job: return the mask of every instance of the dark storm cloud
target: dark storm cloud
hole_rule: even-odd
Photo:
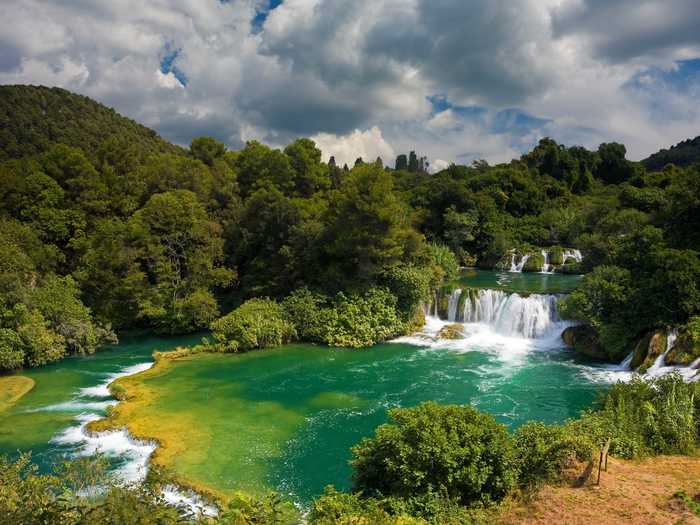
[[[645,56],[660,57],[683,48],[693,48],[700,51],[700,2],[696,0],[584,0],[580,3],[566,4],[553,12],[553,26],[556,36],[579,35],[586,37],[595,50],[596,56],[614,62],[620,62]]]

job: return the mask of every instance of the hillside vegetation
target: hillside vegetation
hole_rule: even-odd
[[[647,170],[652,171],[659,171],[669,164],[673,164],[680,167],[686,167],[696,163],[700,162],[700,136],[693,139],[687,139],[667,149],[663,149],[643,160],[642,163]]]
[[[0,161],[30,156],[45,152],[53,145],[60,144],[81,148],[91,160],[97,160],[98,150],[105,140],[112,138],[139,150],[141,154],[159,152],[179,152],[179,148],[163,140],[152,130],[120,115],[112,109],[98,103],[87,97],[75,94],[60,88],[50,88],[39,86],[0,86]],[[123,153],[133,154],[132,150]]]

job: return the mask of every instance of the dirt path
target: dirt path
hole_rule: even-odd
[[[600,525],[628,523],[638,525],[686,524],[700,524],[700,518],[690,512],[685,504],[671,497],[680,489],[692,496],[700,493],[700,457],[664,456],[637,462],[609,459],[608,473],[602,472],[601,487],[594,487],[595,473],[587,484],[580,488],[547,486],[529,503],[511,509],[503,514],[500,521],[505,524],[593,524]]]

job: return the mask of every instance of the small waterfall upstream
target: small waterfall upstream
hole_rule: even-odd
[[[575,262],[578,263],[582,262],[583,256],[579,249],[566,249],[562,255],[564,265],[567,261],[567,259],[574,259]]]
[[[672,372],[677,372],[687,381],[695,381],[700,379],[699,373],[700,361],[700,357],[687,366],[682,366],[667,364],[666,357],[670,351],[674,348],[678,335],[678,328],[673,328],[667,332],[666,347],[664,352],[658,356],[652,365],[646,371],[643,375],[645,377],[659,377]],[[631,364],[634,357],[634,352],[632,352],[617,366],[618,371],[631,373],[637,371],[632,369]]]
[[[522,273],[524,267],[528,260],[530,256],[527,254],[523,255],[519,262],[516,262],[516,255],[514,251],[511,256],[511,265],[509,271],[515,273]]]
[[[519,294],[490,289],[454,289],[449,296],[447,303],[446,320],[453,323],[476,323],[488,325],[495,332],[501,335],[526,338],[530,339],[539,338],[549,334],[561,320],[558,313],[556,295],[533,294],[525,296]]]
[[[551,269],[551,265],[549,263],[549,251],[544,249],[541,252],[544,261],[542,266],[541,273],[545,274],[552,273],[554,273],[549,270]]]

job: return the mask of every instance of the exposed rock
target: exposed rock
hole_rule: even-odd
[[[577,325],[565,329],[562,334],[562,339],[568,346],[572,347],[578,352],[594,359],[608,361],[609,357],[602,346],[597,333],[595,329],[587,325]]]
[[[462,331],[462,326],[459,324],[451,324],[441,328],[438,334],[438,338],[443,339],[449,339],[453,340],[462,339],[465,337]]]
[[[666,330],[658,329],[647,334],[639,340],[634,350],[634,355],[631,364],[632,369],[637,370],[641,373],[645,372],[653,365],[657,358],[666,351],[667,339]]]
[[[692,332],[686,329],[680,332],[673,347],[666,356],[666,363],[670,365],[684,366],[688,366],[700,357],[700,342],[694,338]]]

